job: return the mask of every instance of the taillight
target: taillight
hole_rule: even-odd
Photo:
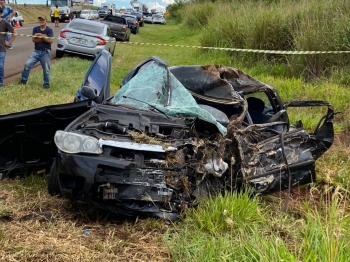
[[[134,21],[134,24],[137,25],[137,23],[138,22]]]
[[[98,45],[106,45],[106,43],[105,39],[98,35],[97,36],[93,36],[96,38],[100,40],[97,44]]]
[[[126,31],[126,26],[122,26],[122,31]]]
[[[66,32],[71,32],[71,30],[61,30],[60,33],[60,37],[62,38],[66,38]]]

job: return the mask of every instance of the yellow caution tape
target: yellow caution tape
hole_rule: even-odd
[[[217,50],[227,51],[240,52],[253,53],[272,54],[282,54],[286,55],[307,54],[343,54],[350,53],[350,50],[328,51],[296,51],[274,50],[268,50],[250,49],[236,48],[214,47],[193,46],[185,45],[170,44],[152,43],[129,42],[121,42],[114,40],[112,41],[104,41],[107,42],[114,42],[120,44],[144,45],[151,46],[162,46],[169,47],[192,48],[196,49]],[[55,40],[70,40],[75,38],[48,37],[47,37],[35,36],[37,38],[47,38]],[[33,35],[21,34],[15,34],[15,36],[29,37],[33,38]],[[88,42],[101,42],[102,40],[85,40]],[[8,34],[2,32],[0,34]]]

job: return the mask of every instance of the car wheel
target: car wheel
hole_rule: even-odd
[[[58,180],[57,175],[56,161],[54,161],[51,167],[49,172],[48,185],[48,192],[51,196],[60,195],[61,195],[60,187],[59,184]]]
[[[64,54],[64,51],[56,50],[56,58],[62,58]]]
[[[112,57],[114,56],[115,46],[114,47],[114,48],[112,52],[110,51],[109,51]]]
[[[15,27],[16,23],[13,19],[11,22],[11,26],[14,27]]]
[[[19,22],[20,26],[23,26],[23,23],[25,22],[21,21]]]

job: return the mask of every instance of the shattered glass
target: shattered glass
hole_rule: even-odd
[[[217,126],[218,129],[222,135],[226,135],[227,131],[223,125],[216,121],[215,117],[207,111],[199,107],[196,101],[185,87],[168,71],[166,67],[154,62],[146,68],[140,72],[118,91],[110,101],[112,103],[119,105],[126,105],[143,110],[152,110],[152,106],[158,110],[163,112],[167,115],[182,118],[200,118]],[[167,106],[168,99],[169,101]]]

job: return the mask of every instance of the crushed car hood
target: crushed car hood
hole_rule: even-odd
[[[55,194],[60,193],[69,198],[85,201],[112,212],[135,216],[140,215],[176,219],[186,208],[196,206],[200,199],[213,196],[225,190],[236,190],[248,186],[256,192],[265,193],[282,190],[315,181],[315,161],[332,146],[334,137],[333,122],[334,110],[328,101],[299,101],[283,102],[276,89],[235,68],[220,65],[168,66],[167,62],[157,57],[151,57],[143,61],[128,73],[122,82],[120,90],[113,96],[109,95],[110,85],[111,55],[103,50],[95,59],[76,94],[75,103],[41,108],[14,114],[0,116],[1,129],[0,134],[0,170],[3,174],[15,170],[23,172],[31,168],[40,168],[53,162],[49,176],[49,192]],[[298,108],[309,107],[323,107],[327,109],[312,132],[304,129],[301,121],[290,125],[288,111],[290,107]],[[64,147],[56,148],[53,141],[60,141],[60,146],[67,145],[70,149]],[[83,148],[97,148],[98,150],[85,152]],[[81,151],[70,151],[76,145]]]

